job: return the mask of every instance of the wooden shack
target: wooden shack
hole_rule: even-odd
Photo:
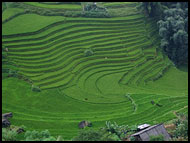
[[[165,141],[167,141],[171,139],[170,135],[168,133],[165,128],[163,124],[159,124],[157,125],[151,126],[143,130],[131,135],[131,136],[135,137],[135,140],[138,141],[148,141],[150,140],[150,136],[156,136],[163,135]]]
[[[92,125],[92,123],[88,121],[84,121],[86,120],[82,121],[78,124],[78,127],[82,129],[86,127],[86,126],[91,127]]]

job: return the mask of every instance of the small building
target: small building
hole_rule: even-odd
[[[82,121],[78,124],[78,126],[81,130],[82,129],[86,127],[86,126],[91,127],[92,125],[92,123],[88,121],[84,121],[86,120]]]
[[[148,124],[142,124],[144,125],[140,125],[137,127],[138,131],[144,130],[145,129],[151,126]]]
[[[163,124],[156,124],[158,125],[151,126],[134,134],[130,135],[136,138],[134,139],[137,141],[148,141],[150,140],[150,136],[156,136],[163,135],[165,141],[167,141],[171,139],[170,135],[168,133],[165,128]]]

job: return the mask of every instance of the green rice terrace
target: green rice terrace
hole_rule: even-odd
[[[93,125],[92,128],[97,129],[105,124],[106,121],[115,121],[119,124],[133,125],[146,123],[151,124],[161,123],[175,118],[174,111],[188,113],[188,72],[186,67],[176,68],[166,55],[159,49],[160,39],[156,22],[156,19],[146,17],[135,8],[136,4],[130,2],[118,3],[102,3],[114,17],[106,18],[95,18],[60,16],[46,16],[35,13],[23,13],[24,9],[20,7],[14,8],[10,7],[3,10],[2,19],[2,42],[6,52],[4,52],[7,57],[2,59],[2,113],[12,112],[15,117],[10,120],[13,125],[24,125],[30,130],[43,130],[48,129],[52,135],[62,135],[64,139],[70,139],[77,135],[79,130],[78,123],[83,120],[91,121]],[[25,2],[24,4],[30,7],[37,7],[52,10],[56,10],[60,9],[65,10],[82,11],[81,5],[73,4],[65,4],[59,5],[52,3]],[[128,9],[131,13],[124,13],[118,16],[114,12],[120,9],[119,5],[123,9]],[[17,71],[18,77],[13,76],[6,78],[10,74],[10,70]],[[38,87],[40,92],[31,91],[33,87]],[[162,106],[152,105],[150,102],[153,101]]]

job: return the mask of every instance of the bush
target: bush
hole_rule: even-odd
[[[38,92],[42,91],[41,90],[38,86],[32,85],[32,91]]]
[[[130,141],[136,141],[135,137],[133,136],[131,136],[130,139]]]
[[[102,133],[101,141],[121,141],[121,140],[115,133],[113,134],[110,132],[106,132]]]
[[[177,138],[182,137],[186,139],[188,138],[188,116],[186,115],[181,114],[177,120],[174,120],[174,124],[176,125],[176,130],[174,130],[174,137]]]
[[[80,17],[81,16],[81,12],[75,11],[66,11],[61,15],[64,15],[66,17]]]
[[[25,137],[25,141],[56,141],[56,139],[50,135],[49,131],[48,130],[40,131],[42,132],[37,131],[33,130],[35,131],[27,131],[24,136]]]
[[[95,131],[91,129],[83,129],[85,130],[81,130],[79,133],[79,135],[73,138],[73,141],[100,141],[102,137],[102,135],[99,131]]]
[[[9,69],[9,71],[8,75],[12,77],[16,77],[17,75],[17,71]]]
[[[87,57],[93,55],[93,51],[91,49],[87,49],[84,51],[84,55]]]
[[[18,135],[16,131],[17,130],[11,130],[8,128],[2,128],[2,141],[17,141],[17,135]]]
[[[163,135],[158,135],[160,136],[150,136],[150,141],[164,141],[164,139]]]
[[[116,134],[120,139],[125,137],[125,136],[129,130],[129,128],[127,125],[123,125],[121,126],[117,125],[117,124],[115,121],[113,125],[110,121],[107,122],[106,120],[106,127],[104,129],[108,132],[113,133],[111,134]]]
[[[99,12],[87,11],[83,11],[81,14],[82,17],[95,18],[108,18],[111,16],[106,12]]]

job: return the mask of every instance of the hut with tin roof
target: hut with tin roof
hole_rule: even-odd
[[[167,141],[171,139],[170,135],[168,133],[165,128],[163,124],[156,124],[158,125],[154,125],[147,128],[136,133],[131,135],[131,136],[135,138],[136,141],[148,141],[150,140],[150,136],[156,136],[163,135],[165,141]]]

